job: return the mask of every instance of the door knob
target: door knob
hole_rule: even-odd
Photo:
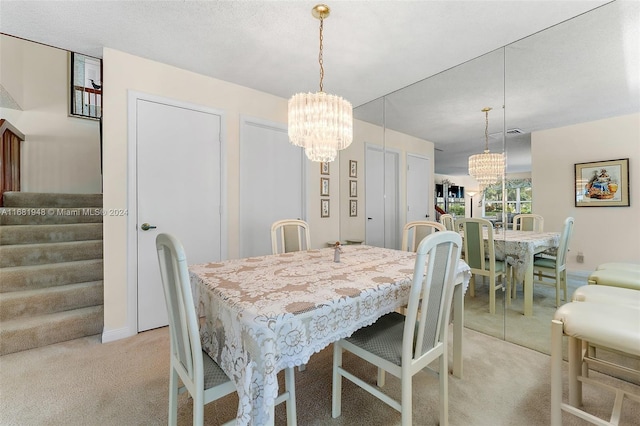
[[[370,217],[366,218],[369,220],[373,220],[374,219]]]
[[[141,225],[141,229],[144,231],[146,231],[152,229],[156,229],[156,226],[151,225],[148,223],[144,223]]]

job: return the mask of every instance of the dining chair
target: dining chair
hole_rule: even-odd
[[[413,221],[407,223],[403,228],[401,250],[406,251],[415,252],[421,240],[432,233],[439,231],[444,231],[446,230],[445,226],[440,223],[433,221]]]
[[[463,232],[463,247],[464,259],[471,269],[472,275],[469,286],[470,297],[475,297],[475,280],[477,276],[489,277],[489,295],[490,305],[489,309],[491,314],[495,314],[496,298],[496,291],[506,288],[508,295],[509,293],[508,267],[505,261],[496,260],[495,255],[495,248],[493,226],[489,220],[478,218],[459,218],[455,223],[457,228]],[[498,279],[501,281],[500,285],[495,284]]]
[[[274,222],[271,227],[272,254],[278,254],[306,250],[310,249],[310,233],[308,223],[302,220],[296,219],[285,219]],[[299,371],[304,371],[306,368],[306,363],[298,367]]]
[[[446,229],[446,230],[453,231],[455,230],[455,222],[454,217],[450,214],[442,214],[439,219],[440,223],[444,225]]]
[[[556,290],[556,307],[560,307],[560,290],[562,289],[565,302],[567,299],[566,257],[568,250],[568,245],[573,232],[574,222],[574,217],[567,217],[564,222],[563,230],[559,241],[559,245],[555,256],[546,255],[543,257],[535,257],[533,265],[534,279],[533,283],[546,285],[555,286]]]
[[[176,237],[161,232],[156,238],[156,246],[169,322],[170,346],[169,414],[168,425],[177,425],[178,394],[187,391],[193,400],[193,425],[202,425],[204,420],[204,405],[234,392],[236,387],[219,365],[202,349],[199,332],[198,320],[192,295],[186,255],[182,245]],[[287,425],[296,426],[295,387],[294,369],[288,367],[285,371],[285,391],[276,398],[276,404],[286,401],[287,417]],[[232,421],[225,424],[235,424],[233,419]],[[180,387],[178,379],[183,383]]]
[[[544,220],[543,216],[536,214],[518,214],[513,217],[512,224],[512,230],[530,231],[539,232],[543,232],[544,224]]]
[[[272,254],[278,254],[306,250],[310,249],[310,235],[308,223],[302,220],[296,219],[287,219],[274,222],[271,227]]]
[[[341,415],[342,377],[346,378],[400,412],[402,426],[412,425],[412,377],[434,361],[439,359],[439,390],[440,396],[439,425],[448,425],[448,380],[447,345],[449,317],[457,266],[462,242],[459,234],[447,230],[428,235],[418,246],[409,298],[409,303],[406,316],[396,312],[385,315],[372,324],[357,331],[349,337],[334,343],[333,363],[332,416],[336,418]],[[377,387],[347,371],[342,363],[343,349],[378,367],[379,386],[383,385],[384,372],[388,372],[401,380],[401,396],[400,401],[383,392]],[[422,309],[418,309],[422,298]]]

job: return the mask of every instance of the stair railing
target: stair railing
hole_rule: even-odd
[[[21,141],[25,141],[25,135],[17,129],[5,119],[0,119],[0,207],[3,206],[3,193],[9,191],[20,191],[20,157]]]

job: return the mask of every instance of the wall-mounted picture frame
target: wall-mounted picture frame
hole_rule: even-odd
[[[320,195],[323,196],[328,196],[330,195],[329,184],[329,178],[321,178],[320,181]]]
[[[629,193],[629,158],[621,159],[582,163],[575,163],[575,207],[623,207],[630,206]]]
[[[357,197],[357,181],[355,180],[349,180],[350,190],[350,197]]]
[[[322,218],[326,218],[330,217],[330,200],[328,199],[321,199],[321,216]]]
[[[350,200],[349,209],[349,216],[352,217],[356,217],[357,215],[357,200]]]
[[[100,59],[72,52],[69,54],[69,75],[70,79],[69,112],[70,116],[99,120],[102,115],[102,64]]]
[[[350,160],[349,163],[349,177],[353,177],[353,178],[357,177],[357,161],[353,160]]]
[[[320,174],[323,175],[329,175],[330,173],[330,164],[327,162],[321,162],[320,165]]]

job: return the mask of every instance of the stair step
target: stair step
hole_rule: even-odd
[[[32,290],[18,291],[7,293],[0,293],[0,321],[8,321],[23,317],[30,317],[92,306],[103,305],[103,281],[93,281]]]
[[[55,224],[94,223],[102,223],[103,219],[103,210],[99,207],[85,207],[81,208],[61,207],[56,208],[50,207],[32,207],[27,208],[17,207],[4,207],[0,209],[0,225],[32,225]]]
[[[25,244],[15,245],[0,245],[0,268],[37,265],[52,263],[56,263],[95,259],[102,259],[103,255],[103,240],[88,240],[86,241],[74,241],[58,243]]]
[[[0,226],[0,245],[27,244],[31,244],[55,242],[62,242],[84,240],[93,240],[102,239],[103,233],[103,228],[102,223],[81,223],[79,224],[45,225],[6,225]]]
[[[102,306],[93,306],[84,308],[33,317],[26,319],[22,318],[9,321],[0,322],[0,356],[33,348],[39,347],[101,333],[104,325]]]
[[[40,288],[51,287],[83,282],[98,281],[103,279],[103,259],[95,259],[88,260],[41,265],[23,266],[4,268],[0,269],[0,292],[6,292],[30,290],[34,290]]]
[[[76,194],[54,193],[15,192],[10,191],[3,194],[3,203],[5,207],[77,207],[102,207],[103,203],[103,199],[102,194]]]

